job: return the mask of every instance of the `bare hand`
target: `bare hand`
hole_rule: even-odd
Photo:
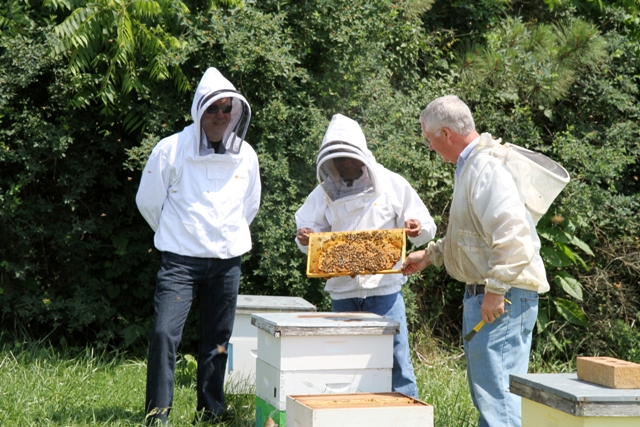
[[[407,256],[402,266],[403,274],[405,276],[417,273],[421,271],[429,265],[432,264],[425,250],[413,252]]]
[[[405,222],[406,234],[410,237],[416,237],[420,234],[421,228],[421,223],[419,220],[415,219],[410,219],[406,221]]]
[[[483,301],[481,308],[482,314],[482,319],[487,323],[493,323],[497,319],[503,314],[505,313],[504,306],[504,296],[486,292]]]
[[[299,242],[302,246],[308,246],[309,242],[309,235],[313,233],[314,231],[313,229],[309,228],[300,228],[302,229],[298,229],[297,234],[296,236]]]

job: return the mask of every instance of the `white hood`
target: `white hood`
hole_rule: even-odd
[[[525,204],[536,224],[548,210],[555,199],[570,180],[569,175],[565,168],[545,155],[510,143],[500,144],[501,139],[494,140],[489,133],[482,133],[478,148],[489,147],[491,155],[501,159],[512,173],[519,191],[525,199]]]
[[[375,230],[403,228],[409,219],[418,219],[423,226],[419,236],[408,238],[417,246],[423,245],[435,236],[436,226],[425,205],[406,179],[378,164],[367,146],[364,134],[356,121],[337,113],[332,119],[325,134],[317,159],[317,176],[319,184],[311,193],[295,215],[297,229],[310,228],[316,233],[332,231]],[[360,298],[392,294],[400,291],[402,285],[407,279],[401,274],[378,274],[370,275],[332,277],[327,281],[325,289],[333,299]],[[332,159],[339,157],[348,157],[363,162],[362,175],[348,183],[341,179]],[[303,246],[297,238],[296,243],[302,252],[308,253],[308,245]],[[356,176],[358,171],[354,171],[349,174]]]
[[[326,195],[333,201],[350,195],[367,193],[378,194],[379,190],[377,184],[375,171],[377,163],[373,155],[367,146],[365,136],[357,122],[341,114],[335,114],[332,119],[324,136],[317,158],[317,178],[320,185],[324,190]],[[363,175],[352,182],[348,183],[341,179],[339,174],[333,164],[333,158],[347,157],[359,160],[364,163]]]
[[[197,145],[203,149],[207,150],[207,141],[204,132],[201,128],[201,118],[207,108],[216,101],[223,98],[231,98],[233,108],[231,114],[230,122],[224,135],[222,141],[225,151],[231,154],[238,154],[245,136],[251,117],[251,112],[249,104],[243,96],[237,91],[232,83],[228,80],[215,68],[208,68],[201,80],[196,91],[191,108],[191,114],[194,120]]]

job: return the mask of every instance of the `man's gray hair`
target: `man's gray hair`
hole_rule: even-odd
[[[437,133],[444,126],[461,135],[467,135],[475,130],[475,123],[469,107],[455,95],[447,95],[438,98],[429,103],[420,115],[420,122],[423,124],[426,131],[432,133]]]

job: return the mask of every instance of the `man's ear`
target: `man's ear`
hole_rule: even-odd
[[[447,141],[449,141],[451,137],[452,133],[452,132],[449,128],[445,127],[443,127],[442,129],[441,127],[441,132],[443,132],[445,137],[446,137]]]

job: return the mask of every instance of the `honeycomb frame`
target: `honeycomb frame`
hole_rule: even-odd
[[[379,274],[395,274],[403,272],[400,268],[406,257],[406,231],[403,227],[395,229],[351,231],[314,233],[310,234],[307,261],[307,276],[311,278],[326,278],[342,276],[349,276]]]

